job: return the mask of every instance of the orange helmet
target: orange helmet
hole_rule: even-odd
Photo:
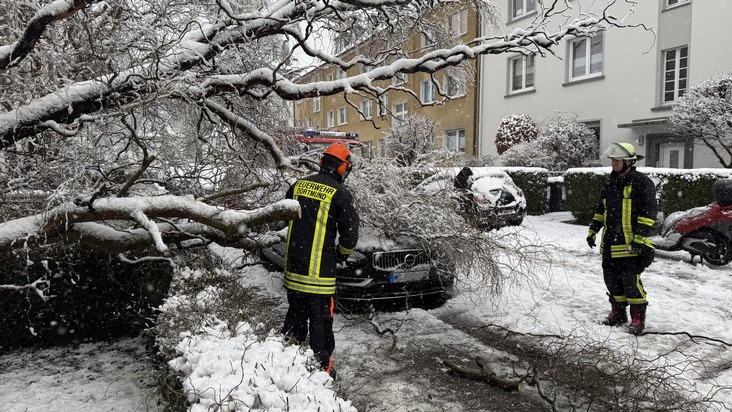
[[[351,159],[351,155],[349,150],[344,144],[340,143],[332,143],[323,153],[323,157],[321,157],[320,165],[323,166],[323,158],[327,155],[334,157],[340,161],[340,165],[336,168],[336,172],[345,179],[350,172],[352,168]]]

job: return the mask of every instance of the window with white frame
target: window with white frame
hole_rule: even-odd
[[[398,103],[393,106],[392,111],[393,117],[394,119],[403,120],[407,117],[408,113],[408,107],[406,102],[401,102],[403,103]]]
[[[428,31],[425,31],[420,34],[420,48],[425,49],[433,46],[434,44],[434,36],[432,32]]]
[[[514,19],[532,13],[536,10],[536,0],[510,0],[512,3],[512,16]]]
[[[687,89],[688,69],[688,47],[685,46],[664,51],[663,84],[663,103],[668,103],[673,102],[684,95]]]
[[[428,104],[434,102],[434,96],[433,85],[431,80],[426,80],[421,82],[420,90],[421,92],[421,103]]]
[[[313,98],[313,112],[316,113],[320,112],[321,110],[321,100],[320,96],[318,96]]]
[[[309,128],[312,127],[312,118],[306,118],[304,124],[305,122],[305,127]]]
[[[570,72],[570,80],[574,80],[601,75],[603,71],[604,57],[603,43],[604,35],[600,33],[589,38],[574,39],[569,42],[570,56],[569,60],[571,65]]]
[[[330,128],[334,127],[335,125],[335,114],[334,110],[329,110],[327,113],[327,127]]]
[[[337,72],[337,79],[344,79],[347,77],[347,73],[345,70],[339,69]]]
[[[445,131],[445,146],[447,150],[455,152],[465,152],[465,129],[456,129],[452,130]]]
[[[522,91],[534,89],[534,80],[535,68],[534,64],[535,60],[533,55],[524,56],[513,57],[509,60],[510,72],[510,90],[512,93]]]
[[[408,80],[408,74],[399,72],[397,73],[396,73],[393,79],[393,84],[396,85],[400,85],[406,83]]]
[[[347,123],[347,113],[346,108],[345,106],[338,108],[338,125],[342,125]]]
[[[465,70],[462,68],[459,67],[455,68],[449,68],[444,77],[445,91],[448,97],[454,98],[455,97],[464,96],[467,91],[467,76]]]
[[[448,29],[451,34],[460,35],[466,34],[468,25],[467,18],[468,17],[467,8],[464,8],[456,13],[452,14],[448,16]]]
[[[365,142],[362,142],[361,152],[361,156],[366,159],[372,159],[373,157],[373,149],[372,142],[368,141],[363,141]]]
[[[389,94],[385,93],[381,95],[380,95],[378,99],[379,105],[379,116],[386,116],[388,113],[388,95]]]
[[[361,115],[361,120],[368,120],[372,119],[372,101],[369,99],[364,99],[363,101],[362,99],[360,106]]]
[[[333,81],[334,79],[334,75],[333,73],[329,73],[328,75],[327,73],[326,80],[329,81]]]

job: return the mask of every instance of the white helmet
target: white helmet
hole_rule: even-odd
[[[645,157],[641,155],[637,155],[635,149],[633,145],[629,143],[612,143],[605,151],[603,154],[604,157],[615,159],[630,160],[640,160]]]

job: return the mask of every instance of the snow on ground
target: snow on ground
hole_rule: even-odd
[[[104,343],[89,343],[45,349],[15,350],[0,356],[0,409],[4,412],[65,411],[83,412],[116,411],[122,412],[160,411],[164,409],[160,398],[156,395],[154,379],[142,339],[136,338]]]
[[[732,268],[688,263],[689,255],[682,252],[657,252],[656,260],[642,277],[648,294],[647,335],[631,336],[622,327],[612,328],[599,325],[609,309],[602,277],[600,254],[585,244],[587,227],[570,224],[571,214],[564,212],[527,217],[521,227],[500,229],[521,231],[523,241],[547,246],[529,262],[533,277],[516,276],[497,297],[489,298],[481,288],[471,288],[472,280],[462,275],[458,294],[440,309],[379,314],[375,320],[383,326],[398,327],[398,338],[376,334],[371,323],[337,313],[334,326],[337,345],[334,355],[339,378],[335,384],[321,372],[312,373],[302,366],[310,351],[284,344],[275,333],[266,342],[249,341],[244,324],[236,331],[224,331],[220,325],[204,333],[181,337],[181,357],[172,364],[189,375],[188,386],[199,389],[194,410],[203,410],[228,396],[239,401],[229,403],[231,410],[247,410],[254,405],[266,410],[316,410],[318,404],[322,410],[354,410],[356,405],[369,410],[418,411],[446,410],[453,411],[488,410],[476,408],[470,383],[454,379],[453,395],[430,387],[411,371],[412,364],[399,364],[399,359],[437,363],[432,357],[445,356],[445,352],[481,353],[494,360],[507,357],[452,326],[457,320],[499,325],[515,332],[580,337],[599,342],[632,356],[658,357],[659,362],[672,361],[673,349],[681,346],[706,363],[732,362],[732,324]],[[42,410],[142,410],[155,397],[140,371],[101,350],[100,344],[85,346],[81,355],[70,356],[64,348],[43,352],[18,352],[0,357],[0,407],[3,411]],[[287,307],[280,276],[257,266],[241,269],[242,280],[280,304],[279,311]],[[680,373],[702,393],[712,389],[711,383],[732,388],[732,369],[710,369],[711,376],[702,377],[703,371],[691,368]],[[712,394],[719,410],[732,410],[732,391],[727,389]],[[654,334],[679,331],[702,337],[693,340],[684,334]],[[338,388],[342,384],[350,401],[344,401]],[[229,250],[231,261],[237,260],[237,252]],[[513,410],[533,410],[525,405]],[[51,375],[42,369],[60,371]]]

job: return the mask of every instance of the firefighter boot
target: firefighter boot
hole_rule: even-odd
[[[608,326],[616,326],[624,324],[628,322],[627,314],[626,310],[627,304],[626,302],[617,302],[615,298],[608,294],[611,305],[611,311],[606,319],[601,323]]]
[[[628,332],[635,335],[640,335],[643,331],[645,327],[645,318],[647,303],[642,304],[631,304],[630,306],[631,322],[628,328]]]

